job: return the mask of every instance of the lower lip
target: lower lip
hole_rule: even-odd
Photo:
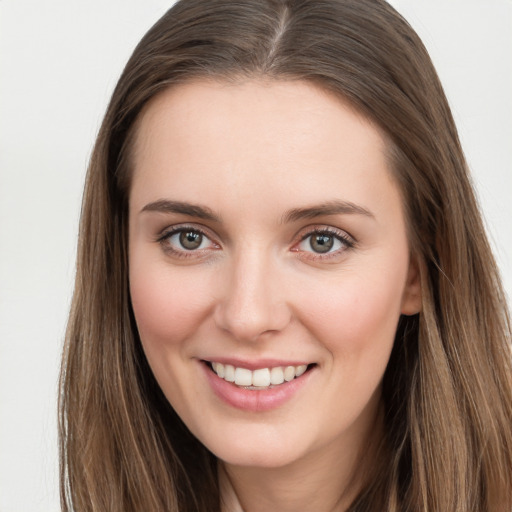
[[[208,381],[214,392],[220,399],[229,405],[238,409],[253,412],[262,412],[278,408],[294,397],[309,380],[314,369],[309,370],[299,377],[293,379],[293,380],[271,388],[259,390],[249,390],[228,382],[216,375],[207,364],[201,362]]]

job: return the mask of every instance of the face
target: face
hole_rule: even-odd
[[[392,177],[385,156],[385,143],[378,129],[337,98],[303,82],[249,82],[226,84],[206,81],[177,86],[154,98],[140,118],[133,155],[134,173],[130,195],[129,232],[130,289],[133,307],[145,354],[163,393],[195,436],[215,454],[229,464],[256,467],[278,467],[364,444],[379,407],[381,381],[390,355],[400,314],[413,314],[419,309],[416,271],[410,260],[400,193]]]

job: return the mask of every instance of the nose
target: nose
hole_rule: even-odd
[[[217,304],[214,314],[216,325],[223,330],[228,332],[239,341],[257,341],[264,335],[280,332],[287,326],[291,319],[291,312],[287,302],[281,276],[277,265],[269,257],[255,251],[241,254],[232,261],[230,266],[221,277],[223,282],[221,286],[222,294]]]

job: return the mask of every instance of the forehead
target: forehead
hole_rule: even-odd
[[[214,203],[226,196],[228,188],[234,195],[235,203],[248,206],[250,197],[276,194],[283,206],[294,207],[293,202],[316,202],[326,194],[354,202],[366,200],[369,190],[377,201],[382,194],[384,185],[394,187],[388,169],[385,140],[378,128],[341,99],[310,83],[299,81],[250,81],[234,83],[202,81],[184,84],[170,88],[153,99],[144,110],[138,122],[132,162],[134,170],[131,200],[139,202],[154,200],[164,193],[182,195],[181,199],[194,201],[199,194]]]
[[[176,127],[186,138],[185,129],[193,127],[195,137],[216,134],[231,144],[233,135],[256,133],[262,144],[270,142],[264,137],[279,134],[279,144],[291,143],[301,137],[307,137],[308,141],[318,142],[325,138],[325,127],[342,123],[348,128],[339,134],[348,145],[352,139],[350,133],[357,137],[365,132],[367,143],[380,147],[384,145],[384,136],[375,124],[357,111],[348,101],[310,82],[297,80],[293,81],[262,79],[229,82],[216,80],[200,80],[172,86],[155,97],[146,105],[137,122],[135,144],[136,150],[142,150],[149,139],[155,137],[155,129]],[[340,113],[344,113],[344,119],[340,119]],[[248,137],[247,143],[255,141]],[[296,129],[290,130],[293,125]]]

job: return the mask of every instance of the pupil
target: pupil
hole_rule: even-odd
[[[195,232],[180,232],[180,244],[186,249],[192,250],[197,249],[201,245],[202,239],[202,234]]]
[[[311,247],[315,252],[320,253],[325,253],[329,251],[333,247],[334,241],[333,237],[325,234],[319,234],[321,235],[316,235],[312,237],[310,243]]]

